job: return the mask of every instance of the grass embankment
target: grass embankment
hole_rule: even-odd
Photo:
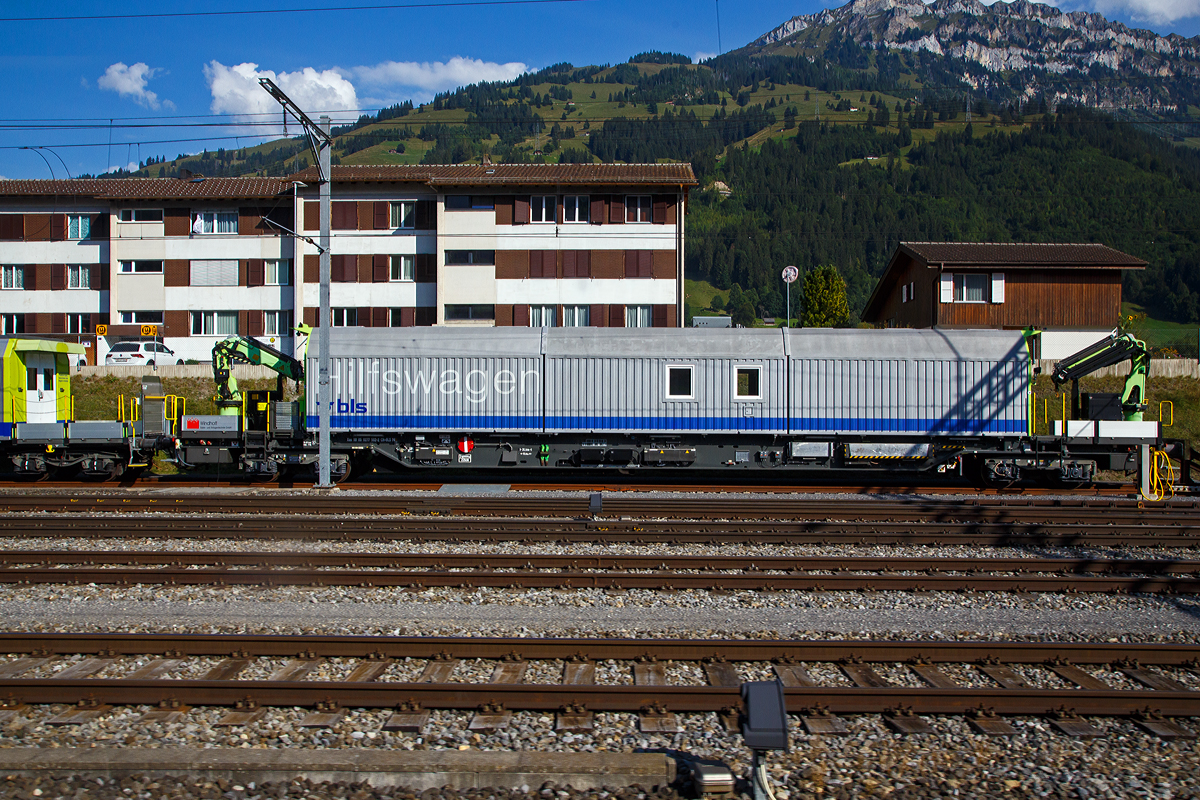
[[[119,398],[124,395],[127,415],[129,398],[140,397],[140,380],[134,377],[98,376],[81,377],[72,375],[71,387],[76,419],[117,419]],[[215,393],[212,379],[197,378],[162,378],[164,394],[186,397],[186,414],[210,415],[217,413],[214,397]],[[239,380],[239,387],[244,391],[276,388],[276,381],[272,379]],[[285,399],[295,399],[295,383],[288,382],[285,387]]]

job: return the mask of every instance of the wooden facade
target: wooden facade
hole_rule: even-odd
[[[884,327],[1004,328],[1013,329],[1032,327],[1044,330],[1111,329],[1119,324],[1122,269],[1143,269],[1147,263],[1102,245],[1028,245],[901,243],[863,312],[863,320]],[[973,283],[974,294],[963,290],[963,282]]]

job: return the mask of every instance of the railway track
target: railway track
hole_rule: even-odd
[[[65,704],[69,707],[46,724],[79,724],[108,712],[113,704],[150,706],[140,721],[179,720],[191,706],[231,706],[221,724],[240,725],[262,716],[265,708],[298,706],[314,709],[302,726],[331,726],[349,707],[394,709],[384,729],[420,731],[433,708],[476,711],[472,729],[502,727],[514,711],[557,712],[559,730],[589,729],[595,712],[639,713],[643,730],[675,731],[679,713],[719,713],[730,725],[737,716],[740,683],[772,676],[783,683],[789,708],[812,733],[844,733],[840,714],[880,714],[897,730],[917,734],[929,726],[921,715],[965,715],[980,732],[1001,735],[1014,732],[1004,716],[1044,715],[1065,734],[1096,736],[1087,716],[1127,717],[1156,735],[1172,738],[1193,734],[1168,718],[1200,717],[1200,645],[1076,643],[554,639],[232,636],[156,634],[0,634],[0,651],[11,656],[0,663],[0,723],[20,715],[31,704]]]
[[[514,588],[760,591],[837,591],[894,590],[1200,594],[1200,561],[1151,559],[790,557],[493,555],[240,552],[0,551],[0,584],[202,585]]]

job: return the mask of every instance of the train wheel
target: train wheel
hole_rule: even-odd
[[[372,456],[369,454],[364,455],[356,455],[351,457],[349,468],[346,473],[347,478],[354,480],[358,480],[373,473],[375,469]]]

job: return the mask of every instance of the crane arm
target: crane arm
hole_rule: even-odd
[[[234,335],[216,343],[212,351],[213,373],[217,391],[217,404],[221,415],[234,415],[240,413],[242,396],[232,369],[233,363],[243,363],[266,366],[282,377],[300,382],[304,381],[304,367],[303,362],[285,354],[273,347],[252,337]]]
[[[1102,368],[1130,360],[1131,366],[1121,397],[1122,410],[1126,420],[1140,421],[1145,407],[1145,385],[1150,363],[1149,351],[1145,344],[1130,334],[1118,334],[1114,332],[1108,338],[1094,344],[1056,363],[1051,377],[1056,389],[1068,381],[1075,381]]]

